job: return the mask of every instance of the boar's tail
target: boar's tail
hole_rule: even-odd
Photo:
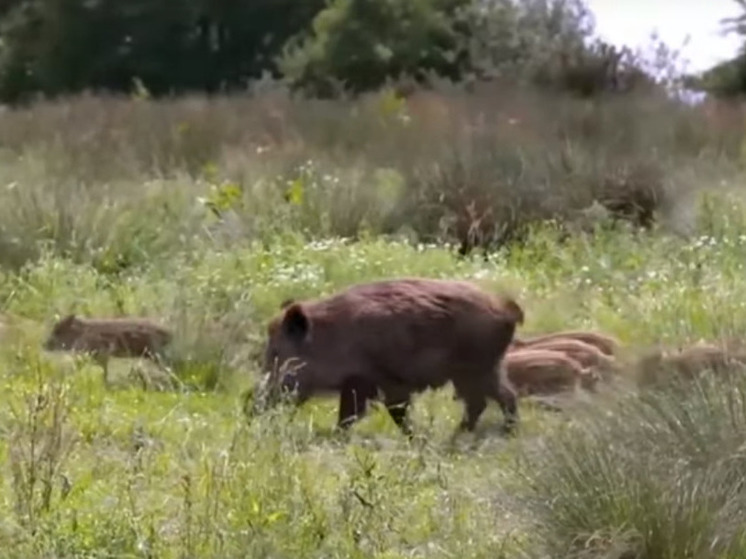
[[[517,326],[522,325],[524,321],[524,312],[520,305],[513,299],[507,296],[503,296],[500,301],[500,310],[503,320],[502,334],[499,340],[499,345],[498,352],[503,356],[510,346],[515,336]]]
[[[514,321],[515,325],[522,325],[524,321],[525,317],[524,312],[522,308],[513,298],[505,296],[503,299],[503,309],[510,319]]]

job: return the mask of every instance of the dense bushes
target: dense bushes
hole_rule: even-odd
[[[647,210],[654,210],[678,229],[687,224],[691,195],[737,174],[743,133],[735,118],[712,121],[706,112],[651,94],[588,101],[494,83],[470,89],[444,84],[436,91],[419,91],[404,99],[387,90],[347,102],[292,98],[278,88],[253,96],[237,95],[211,99],[195,96],[172,101],[85,96],[1,113],[0,121],[0,264],[17,266],[37,256],[42,245],[112,271],[188,247],[201,240],[230,245],[254,239],[269,241],[289,228],[310,238],[384,233],[427,242],[439,241],[496,248],[535,222],[553,219],[566,223],[587,219],[584,212],[594,200],[639,225],[646,225]]]
[[[534,82],[591,96],[604,91],[626,91],[634,81],[629,76],[647,78],[635,57],[590,40],[593,29],[582,0],[533,0],[517,3],[510,0],[421,0],[379,1],[365,0],[305,1],[189,0],[175,4],[166,0],[136,0],[131,2],[64,0],[11,0],[0,7],[0,100],[12,102],[31,98],[38,92],[50,97],[87,90],[128,92],[143,86],[154,95],[193,92],[213,92],[240,89],[266,73],[286,78],[288,84],[314,94],[328,95],[373,90],[392,79],[428,80],[433,77],[482,80],[498,77],[516,82]]]

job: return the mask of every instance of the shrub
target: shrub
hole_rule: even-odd
[[[734,382],[724,382],[711,374],[686,386],[674,382],[668,390],[623,396],[615,403],[601,403],[581,414],[573,425],[546,434],[542,443],[528,450],[520,467],[520,475],[529,487],[525,495],[536,520],[535,531],[539,548],[551,551],[553,557],[676,558],[684,557],[725,558],[742,557],[746,550],[746,494],[743,487],[744,448],[746,428],[746,382],[742,376]]]
[[[737,176],[743,132],[723,127],[700,110],[652,93],[590,101],[496,82],[468,88],[440,82],[433,91],[418,90],[404,99],[389,89],[351,101],[323,101],[290,96],[280,89],[216,98],[191,97],[172,101],[83,96],[0,113],[0,264],[16,267],[35,259],[45,247],[82,262],[93,261],[100,270],[113,274],[207,240],[218,247],[259,240],[270,243],[287,232],[311,238],[393,233],[421,242],[444,241],[461,245],[464,253],[474,245],[492,249],[521,236],[528,226],[545,220],[574,221],[595,199],[607,207],[612,214],[646,227],[661,217],[677,216],[692,203],[691,193],[718,185],[721,178]]]

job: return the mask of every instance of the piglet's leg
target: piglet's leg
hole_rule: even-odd
[[[102,352],[93,352],[92,356],[94,361],[102,368],[103,372],[103,380],[104,386],[109,387],[110,385],[108,369],[109,356]]]

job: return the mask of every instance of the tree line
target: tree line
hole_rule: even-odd
[[[453,80],[507,78],[569,90],[582,95],[626,91],[652,81],[630,52],[592,39],[591,16],[581,0],[293,0],[0,0],[0,101],[12,104],[42,95],[50,97],[86,91],[129,92],[139,83],[155,96],[199,91],[213,93],[245,88],[251,81],[267,75],[283,80],[294,89],[318,96],[333,96],[342,91],[357,93],[379,87],[390,80],[424,81],[434,76]]]

